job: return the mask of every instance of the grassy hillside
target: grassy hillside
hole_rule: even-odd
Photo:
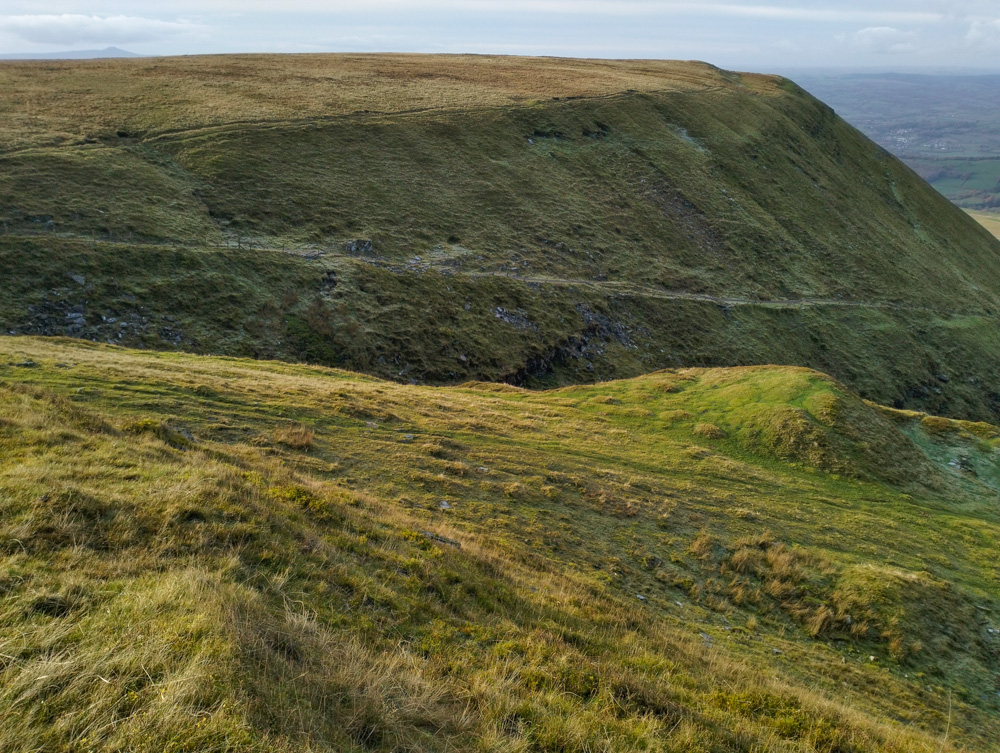
[[[478,382],[450,388],[407,386],[317,367],[133,351],[59,339],[1,338],[0,359],[0,748],[6,751],[64,750],[471,751],[991,751],[1000,732],[1000,609],[995,554],[1000,536],[1000,429],[866,404],[825,375],[799,368],[680,369],[622,381],[536,392]]]
[[[13,294],[0,301],[0,322],[5,332],[72,335],[130,345],[301,360],[355,369],[398,380],[441,383],[483,378],[543,387],[635,375],[661,367],[784,363],[810,366],[834,375],[868,398],[903,407],[1000,421],[1000,270],[997,241],[908,170],[790,82],[779,78],[726,72],[703,64],[408,56],[224,56],[197,58],[0,65],[0,252]]]

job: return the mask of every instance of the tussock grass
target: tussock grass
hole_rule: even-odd
[[[781,367],[665,372],[631,380],[538,393],[483,384],[444,389],[390,384],[357,374],[285,364],[138,352],[66,341],[5,337],[0,342],[0,744],[3,750],[745,750],[901,751],[989,750],[998,732],[996,590],[997,496],[986,475],[955,471],[947,457],[959,438],[978,468],[996,467],[995,430],[927,431],[922,416],[876,411],[821,374]],[[810,455],[787,457],[773,449],[796,444],[745,440],[745,430],[800,431],[798,424],[763,423],[748,394],[765,406],[793,405],[826,433],[830,468],[809,467]],[[896,447],[910,474],[881,471],[867,460],[870,447]],[[707,416],[726,432],[707,439],[692,432]]]
[[[307,450],[312,447],[313,441],[315,437],[315,432],[307,427],[297,424],[293,424],[273,430],[273,438],[276,443],[298,450]]]

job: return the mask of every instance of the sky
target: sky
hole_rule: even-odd
[[[94,0],[90,2],[60,2],[56,0],[0,0],[0,53],[30,53],[117,47],[148,55],[250,52],[339,52],[374,51],[519,54],[609,58],[701,59],[729,69],[767,71],[811,67],[897,70],[941,68],[1000,71],[1000,0],[703,0],[365,0],[358,2],[331,0],[225,0]]]

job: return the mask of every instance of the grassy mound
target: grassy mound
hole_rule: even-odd
[[[875,635],[888,641],[889,650],[895,658],[922,665],[925,654],[931,667],[936,668],[945,662],[974,664],[998,652],[990,639],[993,634],[983,630],[973,602],[956,590],[950,582],[939,580],[925,572],[918,573],[871,565],[851,567],[842,574],[832,598],[840,619],[854,634]]]
[[[220,56],[207,58],[3,64],[0,71],[0,260],[13,269],[0,313],[3,332],[62,334],[129,345],[317,362],[408,382],[457,383],[473,379],[548,386],[622,378],[666,367],[793,363],[830,373],[867,399],[928,412],[997,421],[1000,284],[997,240],[793,83],[776,77],[731,73],[700,63],[586,61],[444,56]]]
[[[933,476],[926,458],[890,419],[873,410],[831,378],[808,369],[760,367],[745,368],[671,372],[665,375],[663,385],[672,408],[667,417],[670,426],[691,426],[694,434],[707,439],[724,440],[757,457],[771,457],[830,472],[902,483],[917,476],[926,479]],[[626,390],[635,395],[634,387]]]
[[[451,388],[408,386],[317,367],[134,351],[64,340],[3,337],[0,352],[0,744],[4,750],[585,750],[739,751],[755,749],[889,751],[989,750],[1000,731],[995,551],[1000,530],[997,492],[979,477],[952,467],[947,454],[958,438],[977,443],[976,467],[997,466],[995,427],[944,421],[867,405],[821,374],[781,367],[663,372],[632,380],[542,392],[477,382]],[[782,404],[827,441],[820,456],[787,439]],[[862,442],[909,464],[905,482],[865,461]]]

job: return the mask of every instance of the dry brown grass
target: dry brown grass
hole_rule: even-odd
[[[300,424],[293,424],[278,428],[273,431],[273,438],[276,443],[298,450],[307,450],[312,447],[315,435],[315,432],[307,427]]]
[[[607,96],[629,91],[697,91],[738,84],[766,94],[776,91],[775,79],[748,74],[738,78],[703,63],[666,61],[611,61],[485,56],[402,55],[244,55],[60,62],[0,62],[0,150],[66,143],[86,137],[114,136],[118,131],[148,135],[235,123],[294,120],[345,116],[357,113],[397,113],[418,110],[459,110],[508,106],[558,98]]]

